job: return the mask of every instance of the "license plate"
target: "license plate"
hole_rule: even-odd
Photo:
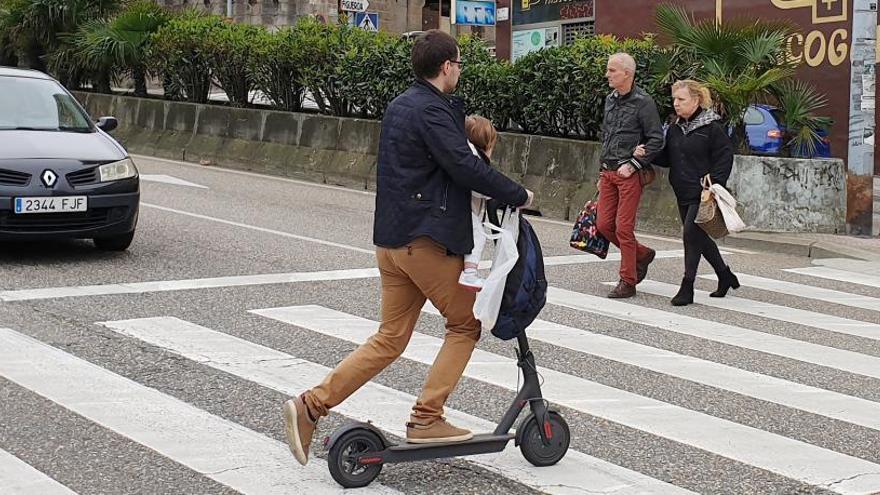
[[[23,197],[15,198],[14,203],[14,213],[19,214],[48,213],[83,212],[87,211],[87,196],[59,196],[57,197]]]

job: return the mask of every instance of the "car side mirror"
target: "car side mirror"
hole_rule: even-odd
[[[112,131],[118,127],[118,121],[115,117],[109,116],[105,116],[98,119],[97,127],[103,131],[108,133]]]

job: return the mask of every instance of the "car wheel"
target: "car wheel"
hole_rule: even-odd
[[[132,232],[116,236],[96,238],[93,239],[95,245],[98,249],[106,251],[125,251],[130,245],[134,236],[134,230]]]

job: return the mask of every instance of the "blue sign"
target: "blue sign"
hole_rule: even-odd
[[[379,13],[359,12],[354,12],[354,25],[368,31],[375,32],[379,31]]]
[[[454,8],[455,14],[453,21],[454,24],[480,26],[494,26],[496,23],[496,5],[494,1],[455,0],[451,3]]]

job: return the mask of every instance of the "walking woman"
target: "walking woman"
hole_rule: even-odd
[[[676,196],[683,227],[683,238],[685,258],[685,269],[679,292],[670,300],[673,306],[683,306],[693,303],[695,279],[701,256],[707,260],[716,272],[718,279],[718,288],[709,295],[715,297],[724,297],[730,288],[739,288],[739,281],[724,261],[714,240],[694,222],[698,211],[702,190],[701,179],[708,174],[713,183],[725,186],[731,172],[733,160],[733,146],[719,115],[711,109],[712,103],[709,89],[694,80],[680,80],[672,86],[673,105],[675,110],[667,130],[664,149],[654,160],[655,165],[670,168],[669,180]],[[641,145],[634,154],[637,158],[643,152]]]

